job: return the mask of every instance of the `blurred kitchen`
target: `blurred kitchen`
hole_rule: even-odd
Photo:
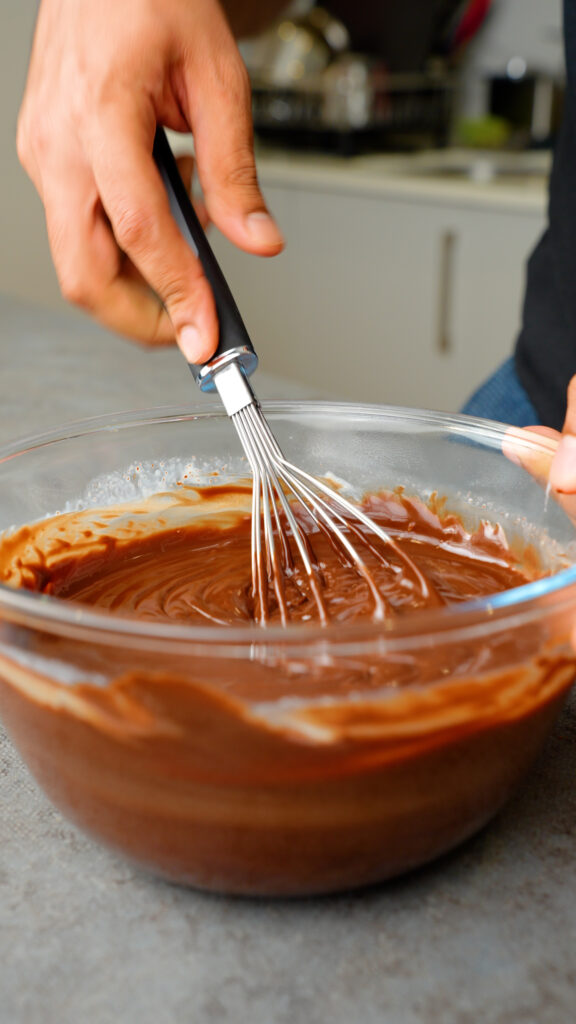
[[[259,171],[263,189],[287,239],[286,252],[267,262],[240,253],[214,232],[214,244],[260,355],[262,369],[325,396],[456,410],[475,386],[511,352],[520,319],[525,261],[545,222],[546,182],[562,101],[563,67],[560,0],[327,0],[320,6],[307,0],[295,0],[275,26],[241,46],[252,80]],[[1,150],[3,187],[0,220],[4,238],[10,238],[10,257],[0,266],[0,291],[54,308],[61,304],[44,234],[42,208],[8,145]],[[36,3],[11,3],[2,40],[2,118],[14,125],[23,81]]]

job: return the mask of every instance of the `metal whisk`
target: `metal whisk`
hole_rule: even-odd
[[[207,240],[182,181],[164,131],[158,127],[154,145],[154,156],[168,194],[171,210],[184,236],[200,260],[214,294],[220,327],[219,345],[214,356],[204,366],[189,364],[192,374],[202,391],[217,391],[236,429],[253,474],[252,509],[252,580],[256,619],[264,625],[269,617],[269,594],[274,593],[283,625],[290,619],[285,581],[298,575],[295,554],[299,556],[321,623],[328,624],[329,617],[323,593],[322,572],[315,555],[308,531],[303,528],[299,519],[304,518],[327,535],[346,563],[353,566],[366,583],[373,598],[373,619],[382,620],[386,613],[386,603],[366,562],[351,536],[382,563],[390,568],[386,552],[392,549],[425,598],[430,595],[430,586],[416,565],[398,546],[391,536],[367,516],[364,511],[337,491],[286,460],[265,418],[248,378],[258,365],[258,359],[227,283]]]

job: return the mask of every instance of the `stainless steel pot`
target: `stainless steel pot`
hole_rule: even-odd
[[[281,20],[259,38],[253,47],[250,59],[250,70],[253,81],[269,86],[284,88],[299,85],[324,71],[336,55],[345,51],[349,45],[349,36],[345,26],[322,8],[315,8],[301,18],[286,18]]]

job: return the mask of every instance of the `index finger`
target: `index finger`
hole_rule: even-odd
[[[174,326],[178,342],[189,362],[204,363],[213,354],[218,342],[218,323],[212,293],[199,261],[184,239],[171,213],[167,196],[152,155],[154,135],[156,126],[153,114],[143,117],[141,109],[130,99],[110,105],[100,112],[97,139],[91,140],[90,157],[94,176],[100,197],[119,247],[127,254],[163,303]]]

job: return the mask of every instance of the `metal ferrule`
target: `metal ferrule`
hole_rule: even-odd
[[[217,355],[207,363],[201,366],[189,364],[192,373],[200,389],[205,392],[220,390],[216,382],[216,377],[227,365],[236,364],[241,370],[246,378],[254,372],[258,365],[258,358],[255,352],[247,346],[237,346]]]
[[[258,404],[256,397],[240,364],[237,360],[227,360],[214,373],[214,383],[228,416],[232,417],[245,407],[252,404]]]

